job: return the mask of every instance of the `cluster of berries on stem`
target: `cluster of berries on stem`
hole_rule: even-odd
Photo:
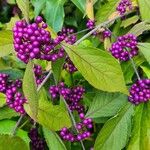
[[[84,111],[84,107],[80,104],[81,99],[82,100],[84,92],[85,92],[85,89],[81,86],[77,86],[70,88],[69,88],[66,86],[65,86],[64,82],[60,82],[57,86],[52,86],[49,88],[49,92],[51,95],[52,99],[57,99],[60,95],[63,96],[63,97],[66,101],[69,106],[69,107],[71,111],[75,111],[75,110],[79,113],[83,112]]]
[[[118,5],[116,9],[119,13],[121,16],[125,14],[127,10],[131,10],[132,8],[132,4],[131,0],[121,0]]]
[[[137,55],[138,55],[138,50],[137,43],[138,45],[137,38],[135,35],[131,34],[127,34],[119,37],[118,37],[116,42],[112,44],[112,45],[110,49],[110,51],[113,56],[121,61],[128,61],[130,58],[131,56],[131,58]]]
[[[62,138],[64,140],[72,142],[80,141],[86,139],[90,137],[92,133],[91,132],[91,131],[93,127],[92,119],[90,118],[85,118],[83,113],[81,113],[80,116],[81,122],[77,123],[76,126],[76,131],[77,129],[78,133],[72,133],[74,132],[65,127],[61,129],[60,134],[60,135]]]
[[[150,79],[142,79],[140,80],[139,80],[131,86],[130,91],[129,101],[136,105],[143,102],[148,102],[146,101],[150,100]]]

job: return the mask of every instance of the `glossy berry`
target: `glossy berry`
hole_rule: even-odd
[[[123,36],[118,37],[117,41],[114,43],[112,45],[110,49],[110,51],[114,57],[120,60],[121,61],[126,61],[135,56],[138,54],[137,39],[137,37],[132,34],[128,34]]]
[[[140,80],[133,84],[130,89],[130,95],[128,99],[130,99],[128,100],[134,104],[138,104],[144,102],[148,102],[146,101],[150,100],[150,79],[144,79]]]
[[[29,133],[29,136],[31,140],[30,143],[30,148],[33,150],[45,150],[45,144],[46,146],[45,140],[40,137],[38,133],[38,129],[36,128],[32,128]]]
[[[120,15],[124,15],[128,9],[131,10],[132,9],[132,5],[131,0],[121,0],[118,5],[116,9],[119,13]]]

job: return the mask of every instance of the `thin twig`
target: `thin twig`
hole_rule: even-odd
[[[99,24],[100,25],[98,25],[92,30],[85,35],[77,41],[74,45],[77,45],[85,39],[91,35],[98,30],[98,29],[106,26],[112,22],[122,17],[122,16],[118,16],[112,19]],[[132,10],[131,12],[125,13],[123,16],[125,16],[133,12]]]
[[[67,35],[69,36],[75,35],[91,30],[89,28],[85,29],[84,29],[80,31]]]
[[[64,103],[65,104],[67,109],[72,121],[74,127],[77,133],[79,133],[78,129],[76,128],[76,124],[77,124],[71,111],[67,103],[64,98],[62,98]],[[85,148],[82,140],[80,140],[81,145],[83,150],[85,150]]]
[[[16,131],[22,120],[25,115],[26,114],[22,115],[21,115],[16,124],[13,130],[12,131],[12,132],[13,137],[16,133]]]
[[[38,92],[46,82],[50,76],[52,72],[51,73],[51,69],[49,72],[40,85],[38,86],[37,91]]]
[[[139,81],[140,80],[142,79],[140,77],[138,71],[135,64],[133,60],[130,56],[129,54],[129,56],[130,60],[135,73],[136,73],[136,75]]]

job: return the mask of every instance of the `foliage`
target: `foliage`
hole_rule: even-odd
[[[0,3],[0,75],[5,74],[9,75],[9,79],[0,77],[0,150],[13,150],[20,149],[24,150],[33,149],[30,134],[32,128],[37,128],[40,137],[45,145],[45,149],[56,150],[76,150],[80,149],[101,150],[150,150],[150,102],[146,98],[145,102],[135,105],[129,101],[132,94],[136,97],[135,92],[130,90],[131,86],[136,83],[139,78],[144,79],[150,79],[150,4],[149,0],[131,0],[132,8],[128,8],[122,17],[116,9],[122,0],[22,0],[5,0]],[[42,52],[32,59],[29,57],[29,47],[22,48],[22,57],[27,56],[30,58],[27,63],[22,62],[19,58],[15,43],[24,33],[20,25],[18,31],[20,34],[15,35],[15,23],[19,20],[23,20],[27,22],[26,27],[31,23],[36,22],[39,28],[43,28],[43,38],[49,32],[50,42],[42,41],[40,46]],[[117,41],[118,37],[127,34],[133,34],[137,39],[138,54],[123,62],[116,58],[111,53],[112,44]],[[76,142],[72,142],[64,140],[64,131],[66,127],[68,132],[78,138]],[[32,46],[32,49],[37,48],[34,39],[39,37],[26,36],[34,41],[28,41],[24,38],[19,42],[19,47],[23,41]],[[50,57],[55,52],[54,58],[44,59],[49,53],[43,53],[46,48],[46,44],[53,44],[50,53]],[[22,114],[11,108],[17,107],[18,103],[21,103],[26,113]],[[21,93],[21,97],[27,99],[24,103],[16,101],[17,93]],[[92,133],[83,140],[80,137],[85,130]],[[23,84],[20,86],[13,83],[18,79]],[[107,37],[103,36],[106,30],[112,35]],[[43,20],[38,22],[36,16],[42,16]],[[77,124],[84,127],[83,131],[77,128]],[[10,96],[15,104],[12,106],[9,100]],[[83,123],[88,119],[93,123]],[[93,26],[86,23],[90,20],[93,24]],[[17,91],[14,95],[8,90]],[[44,21],[49,26],[41,27],[43,26]],[[69,27],[74,30],[64,30]],[[150,96],[150,86],[147,91]],[[4,85],[8,89],[1,89]],[[140,91],[138,94],[142,97],[143,96]],[[41,58],[41,53],[46,55]],[[56,39],[61,35],[61,39]],[[61,51],[63,47],[63,57]],[[82,116],[83,111],[86,116]],[[128,44],[132,41],[128,40]],[[91,124],[91,128],[87,129]],[[132,48],[132,45],[127,46]],[[65,33],[62,34],[63,29]]]

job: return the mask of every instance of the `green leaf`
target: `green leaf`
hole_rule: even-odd
[[[62,58],[60,59],[56,60],[58,61],[52,62],[52,69],[56,82],[56,84],[60,81],[61,73],[65,60],[66,59]]]
[[[63,25],[65,13],[64,15],[64,8],[63,6],[66,0],[47,0],[46,3],[46,7],[44,11],[44,15],[48,24],[56,31],[54,32],[57,32],[61,30]]]
[[[122,94],[113,94],[105,92],[97,92],[95,97],[94,98],[92,103],[86,115],[86,117],[92,118],[109,117],[114,116],[127,102],[127,96],[126,96]]]
[[[0,94],[0,107],[2,107],[6,104],[6,98],[5,94],[1,93]],[[2,108],[0,108],[0,109],[1,109]],[[1,114],[0,113],[0,115],[1,115]]]
[[[138,46],[139,49],[142,53],[149,63],[150,65],[150,43],[139,43]]]
[[[136,23],[139,19],[139,16],[135,15],[136,16],[133,16],[129,18],[122,21],[121,26],[122,27],[126,28],[127,27],[131,25]]]
[[[144,31],[149,30],[150,30],[150,24],[149,24],[145,22],[141,22],[137,24],[132,28],[130,28],[132,29],[128,32],[131,33],[137,36],[141,35]]]
[[[44,8],[46,4],[46,0],[33,0],[31,1],[34,7],[34,11],[35,17],[37,17],[43,9]]]
[[[37,88],[34,74],[33,69],[33,65],[32,61],[29,61],[29,63],[27,65],[24,76],[23,81],[23,90],[25,97],[26,97],[28,102],[33,115],[36,120],[36,117],[38,113],[38,99]]]
[[[150,19],[150,10],[149,12],[150,8],[150,5],[149,0],[138,0],[138,2],[140,10],[141,17],[143,21],[147,21],[145,20],[149,21]]]
[[[140,66],[147,76],[149,79],[150,77],[150,68],[149,63],[148,65],[144,65]]]
[[[0,120],[7,119],[11,119],[13,117],[19,116],[19,114],[14,111],[14,110],[7,107],[7,106],[3,106],[5,107],[0,108]]]
[[[52,105],[47,99],[46,94],[45,96],[45,91],[44,94],[41,90],[39,97],[40,97],[39,101],[39,105],[37,119],[35,120],[43,126],[50,130],[54,131],[58,131],[59,130],[63,127],[69,127],[71,126],[71,122],[67,111],[63,106],[56,105]],[[30,108],[28,104],[25,104],[24,106],[26,111],[31,118],[33,118],[33,116]]]
[[[97,136],[96,141],[94,146],[94,150],[119,150],[123,149],[128,141],[129,135],[130,137],[131,127],[131,119],[133,112],[133,105],[129,103],[123,108],[122,108],[118,115],[107,121],[98,135],[98,138]]]
[[[4,135],[0,135],[0,149],[3,150],[18,150],[16,149],[21,150],[29,150],[28,146],[27,145],[21,138],[14,136]]]
[[[106,52],[96,48],[90,47],[79,46],[75,46],[65,45],[65,49],[71,59],[79,71],[90,84],[96,88],[105,91],[112,92],[116,92],[118,91],[126,94],[128,93],[126,88],[123,76],[120,65],[116,59]]]
[[[16,2],[18,6],[22,12],[25,19],[26,20],[28,21],[29,17],[29,0],[16,0]]]
[[[96,20],[97,25],[98,24],[103,22],[109,19],[109,18],[112,14],[113,13],[116,11],[116,6],[117,8],[118,2],[121,0],[108,0],[108,2],[107,2],[103,5],[100,7],[100,10],[99,8],[96,14],[96,18],[95,16]]]
[[[6,56],[13,52],[14,47],[13,46],[13,38],[12,31],[6,30],[2,30],[4,31],[0,31],[0,57]]]
[[[7,120],[1,120],[0,123],[0,134],[5,134],[12,135],[12,132],[16,124],[16,122],[15,121]],[[16,133],[16,137],[17,136],[21,138],[23,139],[21,140],[24,140],[24,143],[25,141],[28,146],[30,141],[30,140],[28,136],[28,132],[25,131],[21,129],[17,129]]]
[[[76,8],[80,8],[79,9],[84,15],[85,11],[86,0],[79,0],[81,1],[77,0],[70,0],[78,7]]]
[[[133,128],[130,141],[128,146],[127,150],[150,150],[150,131],[149,133],[150,129],[150,104],[149,102],[147,103],[141,104],[137,106],[136,106],[135,110],[135,114],[133,120]]]
[[[16,69],[7,69],[3,70],[0,70],[0,73],[4,73],[8,74],[10,79],[12,80],[21,79],[23,78],[24,72],[22,70]]]
[[[64,144],[60,138],[57,134],[58,133],[56,133],[45,128],[43,128],[44,137],[45,137],[47,144],[49,148],[49,149],[54,150],[67,150]]]

